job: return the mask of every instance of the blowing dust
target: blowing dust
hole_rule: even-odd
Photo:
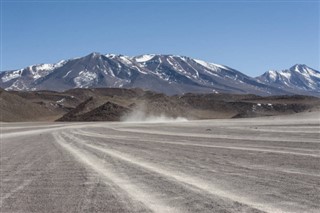
[[[139,105],[141,106],[137,107],[131,112],[130,113],[123,116],[122,115],[121,121],[124,122],[145,122],[152,123],[171,122],[183,122],[188,121],[186,118],[182,117],[171,117],[164,114],[156,115],[148,113],[147,113],[144,105]]]

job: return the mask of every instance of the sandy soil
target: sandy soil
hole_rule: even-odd
[[[1,165],[1,183],[0,212],[7,212],[320,212],[320,132],[319,113],[305,113],[291,116],[225,120],[208,120],[187,122],[139,123],[105,123],[1,123],[0,161]]]

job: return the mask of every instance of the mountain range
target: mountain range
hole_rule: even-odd
[[[131,57],[123,55],[92,53],[83,57],[64,60],[54,64],[42,64],[29,66],[23,69],[6,71],[0,72],[0,87],[6,90],[30,91],[41,90],[63,91],[74,88],[140,88],[170,95],[189,93],[219,93],[252,94],[264,96],[275,95],[290,95],[294,94],[320,96],[320,72],[305,65],[297,64],[286,70],[278,71],[267,71],[262,75],[255,78],[246,75],[235,69],[223,65],[211,63],[185,56],[152,54]]]

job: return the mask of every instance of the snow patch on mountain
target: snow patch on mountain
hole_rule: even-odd
[[[29,70],[32,74],[34,79],[36,80],[49,74],[50,73],[54,70],[64,65],[67,62],[64,60],[61,61],[55,64],[42,64],[31,66],[30,65]]]
[[[290,79],[291,77],[291,73],[288,71],[284,71],[280,73],[279,73],[283,78]]]
[[[210,70],[217,72],[221,69],[218,69],[222,67],[223,66],[218,66],[215,64],[209,63],[198,59],[194,59],[195,62]]]
[[[21,82],[19,79],[15,81],[10,87],[6,88],[6,90],[29,90],[29,89],[25,84],[22,80]]]
[[[273,81],[277,81],[276,80],[278,76],[278,72],[276,71],[270,70],[269,72],[268,70],[269,79]]]
[[[141,63],[142,62],[146,62],[150,60],[155,57],[155,54],[150,54],[146,55],[142,55],[137,57],[134,57],[134,60],[137,62]]]
[[[120,58],[122,62],[128,65],[132,65],[134,63],[126,56],[121,56],[118,58]]]
[[[69,70],[62,78],[66,78],[72,71],[73,70]]]
[[[139,67],[135,65],[134,65],[131,67],[137,70],[137,71],[141,73],[147,75],[145,74],[149,74],[148,73],[144,71]]]
[[[8,72],[0,79],[4,82],[7,82],[13,79],[15,79],[21,76],[23,69],[18,70],[9,72]]]
[[[75,78],[74,79],[74,83],[75,83],[77,88],[87,88],[93,85],[97,80],[97,74],[93,72],[87,71],[81,71],[80,73],[79,71],[79,76]]]
[[[108,54],[104,55],[108,58],[111,58],[112,59],[116,57],[116,54]]]

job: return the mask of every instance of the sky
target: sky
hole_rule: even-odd
[[[271,0],[239,1],[193,0],[195,1],[167,0],[126,0],[110,1],[106,0],[84,1],[67,0],[35,1],[29,1],[1,0],[1,71],[24,68],[30,65],[44,63],[54,63],[64,59],[84,56],[92,52],[99,52],[103,54],[112,53],[132,56],[144,54],[170,54],[181,55],[229,66],[253,77],[257,76],[268,70],[280,70],[289,68],[297,63],[304,64],[319,70],[319,13],[320,5],[319,1],[275,1]]]

